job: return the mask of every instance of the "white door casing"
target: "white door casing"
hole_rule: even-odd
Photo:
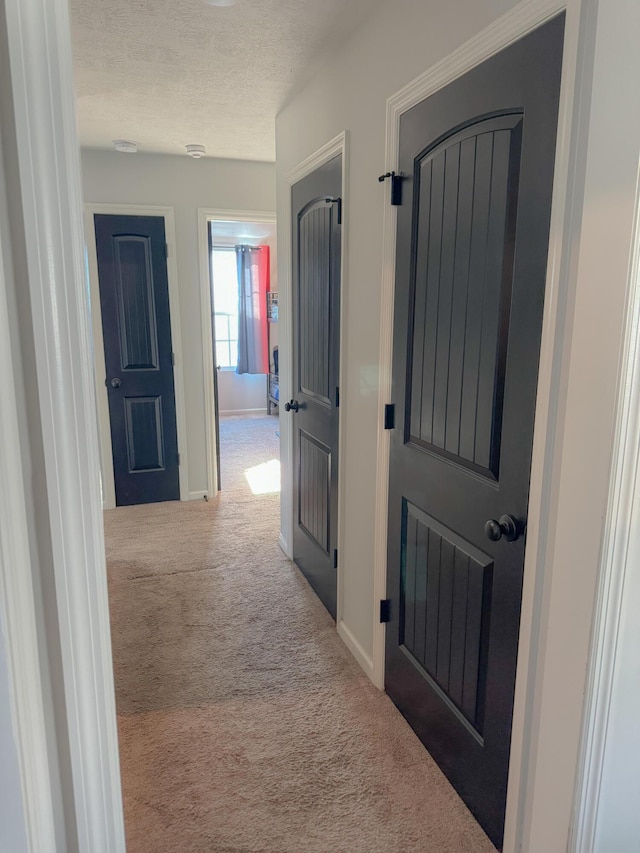
[[[22,283],[29,291],[37,388],[38,424],[42,437],[47,494],[41,497],[48,517],[39,532],[50,541],[52,578],[56,593],[42,604],[59,637],[61,668],[59,690],[64,697],[57,710],[56,728],[60,744],[68,744],[69,766],[64,776],[62,794],[75,838],[69,838],[66,849],[89,853],[124,853],[125,847],[99,474],[100,468],[88,297],[85,275],[80,166],[76,127],[70,30],[67,0],[6,0],[0,13],[6,15],[11,90],[18,150],[18,186],[28,274]],[[32,801],[33,786],[24,788],[31,840],[42,830],[34,816],[41,803]],[[32,647],[39,641],[25,601],[15,616],[23,633],[31,633]],[[9,645],[21,642],[14,621],[7,625]],[[32,853],[44,849],[32,841]],[[1,526],[12,521],[5,515]]]

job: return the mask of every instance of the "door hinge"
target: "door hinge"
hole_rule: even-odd
[[[390,622],[391,618],[391,602],[389,599],[380,600],[380,623],[386,623]]]
[[[384,408],[384,430],[391,430],[395,428],[395,404],[386,404]]]
[[[171,352],[171,360],[172,366],[175,366],[175,353],[173,352]]]
[[[327,204],[337,205],[337,224],[340,225],[342,224],[342,198],[335,198],[327,197],[325,200]]]
[[[397,174],[394,170],[381,175],[378,178],[379,182],[383,182],[387,179],[391,179],[391,198],[390,202],[392,206],[400,206],[402,203],[402,183],[405,177],[402,173]]]
[[[181,463],[181,455],[178,451],[177,456],[177,463],[179,467]]]
[[[165,242],[165,259],[168,259],[169,255],[169,248],[168,243]]]
[[[340,405],[340,399],[339,386],[336,386],[335,393],[335,406],[337,409]]]
[[[334,569],[337,569],[338,565],[338,550],[334,549],[333,563]]]

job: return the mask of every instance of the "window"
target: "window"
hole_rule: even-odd
[[[238,359],[238,283],[236,254],[234,248],[213,248],[212,253],[212,269],[216,356],[218,366],[225,368],[236,368]]]

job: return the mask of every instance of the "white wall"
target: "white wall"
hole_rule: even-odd
[[[387,98],[514,5],[513,0],[498,0],[427,3],[422,0],[398,0],[382,4],[356,33],[328,61],[326,66],[279,114],[276,125],[278,218],[283,221],[286,192],[285,173],[343,130],[350,131],[350,172],[347,177],[348,255],[346,261],[346,279],[343,284],[348,330],[341,355],[347,382],[341,389],[341,414],[347,442],[341,453],[345,483],[345,553],[340,557],[343,568],[343,622],[368,656],[372,654],[373,620],[373,526],[376,485],[376,448],[379,413],[378,401],[379,328],[383,207],[388,192],[377,180],[385,165],[385,127]],[[282,497],[283,531],[290,527],[291,505]],[[280,280],[284,277],[283,229],[279,232]],[[281,362],[285,362],[286,341],[280,342]],[[284,440],[289,421],[284,418],[280,429]],[[291,397],[290,389],[281,387],[282,399]]]
[[[201,492],[207,490],[202,347],[200,307],[199,258],[197,240],[197,208],[267,211],[275,210],[274,164],[253,162],[209,159],[193,160],[186,156],[139,154],[133,155],[90,149],[82,151],[82,167],[85,202],[173,206],[175,213],[177,251],[187,424],[187,443],[190,492]]]
[[[218,401],[220,414],[236,414],[245,411],[266,410],[267,378],[264,374],[253,375],[249,374],[238,375],[232,370],[222,370],[218,371]]]

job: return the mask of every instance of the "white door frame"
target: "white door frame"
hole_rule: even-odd
[[[31,547],[27,514],[27,498],[25,490],[14,360],[11,343],[7,281],[14,276],[8,245],[11,237],[0,220],[0,400],[0,481],[2,485],[0,492],[0,633],[6,632],[7,670],[12,691],[11,704],[13,730],[16,742],[24,808],[24,823],[29,850],[54,853],[56,833],[47,742],[45,703],[42,686],[42,665],[38,648],[34,582],[31,569]],[[0,149],[0,199],[5,193],[4,166]]]
[[[103,505],[105,509],[115,508],[116,504],[113,460],[105,360],[94,218],[95,214],[162,217],[164,221],[167,247],[167,267],[171,333],[174,358],[174,380],[177,438],[179,458],[179,488],[181,501],[189,500],[186,415],[184,386],[182,348],[174,212],[173,207],[146,205],[85,203],[85,230],[90,288],[91,319],[93,336],[93,348],[103,495]]]
[[[279,321],[282,331],[280,346],[280,388],[281,400],[293,397],[293,320],[292,313],[293,297],[291,188],[295,184],[338,155],[342,156],[342,206],[340,312],[339,348],[340,352],[339,387],[344,391],[346,372],[346,352],[345,339],[347,327],[347,267],[349,224],[348,180],[349,176],[349,132],[343,131],[305,159],[286,174],[285,213],[281,243],[284,247],[285,259],[279,266],[285,273],[279,289]],[[370,659],[343,621],[344,542],[345,529],[344,520],[344,470],[345,422],[348,406],[347,394],[341,393],[339,414],[337,547],[338,551],[336,621],[337,631],[363,668],[370,672]],[[295,526],[293,436],[290,417],[280,408],[280,426],[283,469],[281,503],[281,524],[280,545],[286,555],[293,560],[293,532]]]
[[[56,593],[41,601],[61,658],[55,700],[56,724],[47,730],[48,744],[39,761],[69,747],[60,790],[54,793],[64,801],[69,839],[64,849],[90,853],[124,853],[125,845],[106,574],[95,390],[85,263],[80,161],[76,125],[68,0],[5,0],[0,9],[6,25],[10,74],[3,81],[3,97],[10,93],[17,143],[12,210],[21,227],[16,239],[23,242],[27,273],[19,283],[29,294],[33,342],[24,345],[37,377],[35,409],[26,415],[42,440],[45,492],[40,497],[37,533],[48,546],[47,572]],[[26,596],[14,600],[19,609],[7,624],[8,647],[18,649],[30,635],[30,648],[40,648],[45,626],[35,625]],[[44,824],[38,825],[34,785],[25,772],[23,787],[31,853],[55,849],[51,835],[41,847],[37,840]],[[31,732],[38,736],[37,708],[19,722],[18,742],[22,744]],[[14,521],[1,504],[3,530]],[[48,797],[41,803],[48,823]],[[21,691],[15,684],[13,697],[16,702]],[[30,747],[41,748],[39,737]]]
[[[636,192],[636,220],[630,249],[629,306],[624,337],[615,446],[613,451],[611,489],[605,528],[602,567],[598,588],[583,733],[580,780],[576,791],[576,818],[569,850],[577,853],[594,853],[602,790],[601,781],[609,738],[626,739],[627,731],[611,733],[616,665],[624,653],[624,642],[634,642],[633,654],[638,654],[635,638],[627,625],[625,634],[625,594],[633,583],[640,565],[639,509],[640,510],[640,183]],[[618,701],[626,703],[623,716],[632,724],[631,702],[638,704],[638,683],[628,685],[629,695]],[[626,830],[620,826],[616,816],[606,815],[608,833],[604,843],[615,844],[610,836]],[[629,792],[620,793],[615,799],[629,802]],[[629,621],[637,623],[637,610]],[[638,756],[630,755],[628,760],[637,762]],[[635,579],[637,601],[638,581]]]
[[[215,497],[218,493],[215,406],[213,345],[213,336],[211,320],[212,308],[210,285],[210,269],[208,227],[209,222],[216,221],[276,224],[276,211],[227,210],[208,208],[198,208],[198,246],[199,256],[203,368],[205,412],[205,425],[208,498]]]

